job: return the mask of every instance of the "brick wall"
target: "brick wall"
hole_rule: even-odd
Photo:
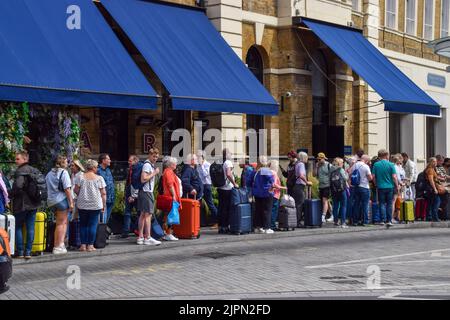
[[[243,10],[245,11],[249,11],[266,15],[275,16],[277,16],[277,0],[243,0],[242,2]]]

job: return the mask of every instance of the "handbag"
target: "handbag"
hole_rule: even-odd
[[[438,192],[439,195],[445,195],[447,192],[446,188],[444,188],[446,187],[440,184],[436,184],[436,188]]]
[[[156,201],[156,205],[158,210],[160,210],[164,212],[170,212],[172,208],[172,203],[173,201],[171,196],[165,195],[158,195]]]
[[[178,202],[174,201],[173,201],[171,210],[170,211],[167,218],[167,225],[179,225],[180,223],[180,217],[178,209],[179,209],[180,205]]]

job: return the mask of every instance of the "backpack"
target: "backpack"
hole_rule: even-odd
[[[31,167],[31,173],[23,174],[18,174],[25,177],[26,177],[26,182],[24,187],[24,191],[26,192],[29,197],[31,201],[37,203],[37,202],[46,201],[48,196],[46,180],[45,177],[38,169]]]
[[[360,185],[361,181],[360,171],[358,170],[362,167],[357,168],[355,163],[355,168],[352,173],[351,176],[351,185],[355,187]]]
[[[142,170],[144,163],[140,161],[139,162],[131,167],[132,172],[131,175],[131,184],[133,188],[138,190],[142,188],[143,186],[141,179]]]
[[[287,180],[286,182],[287,188],[291,190],[295,187],[297,179],[296,172],[297,161],[294,166],[294,169],[289,171],[288,174]]]
[[[161,176],[159,179],[158,184],[157,191],[159,195],[163,195],[164,193],[163,181],[163,177]]]
[[[147,160],[144,162],[138,162],[137,164],[133,165],[132,169],[131,184],[133,188],[137,190],[141,190],[143,187],[145,183],[142,183],[141,180],[142,170],[145,163],[151,163]]]
[[[214,162],[210,167],[210,173],[211,179],[213,186],[217,188],[224,187],[226,184],[226,179],[223,164],[221,164]]]
[[[423,197],[423,196],[431,191],[431,186],[428,181],[425,175],[425,171],[422,171],[418,176],[415,185],[416,193],[416,197]]]
[[[345,180],[342,176],[340,172],[341,168],[337,168],[331,172],[330,179],[330,185],[331,193],[335,195],[344,191],[345,189]]]

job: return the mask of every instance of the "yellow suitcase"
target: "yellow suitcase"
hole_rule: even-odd
[[[44,212],[37,212],[36,214],[35,227],[34,239],[32,249],[32,253],[36,254],[40,254],[42,255],[46,248],[46,234],[47,214]],[[26,228],[24,224],[23,231],[23,239],[26,239]]]

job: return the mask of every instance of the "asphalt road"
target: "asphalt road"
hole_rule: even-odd
[[[164,250],[150,250],[134,253],[19,265],[15,266],[13,278],[9,281],[10,291],[0,295],[0,299],[146,299],[349,299],[450,299],[450,229],[440,228],[423,229],[383,230],[378,231],[321,235],[211,244],[168,248]]]

